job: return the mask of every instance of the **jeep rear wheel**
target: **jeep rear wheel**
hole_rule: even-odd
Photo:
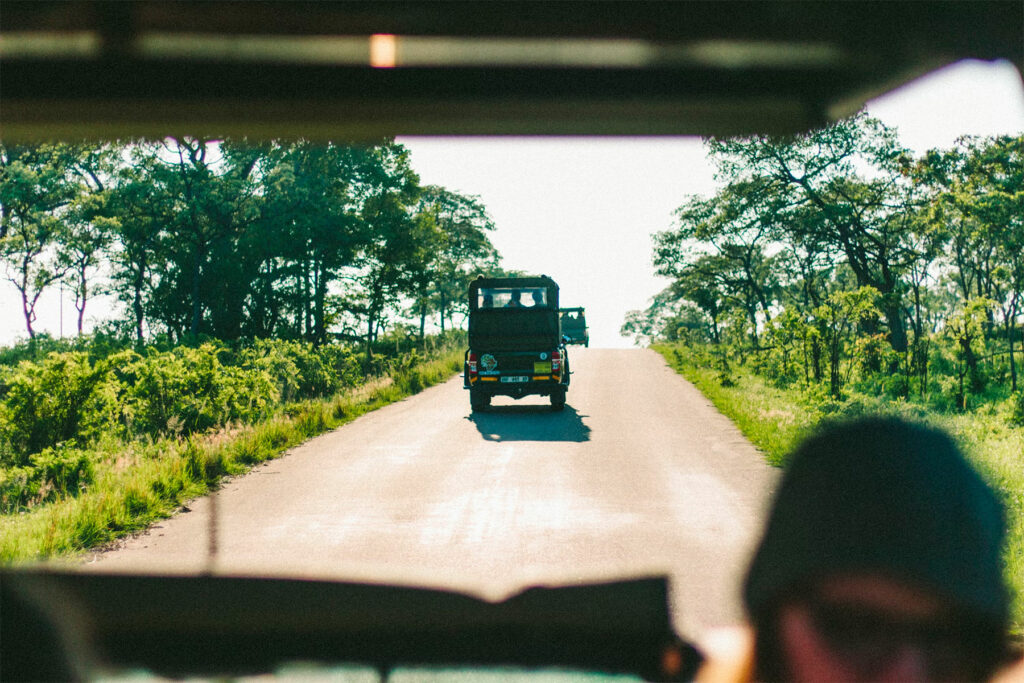
[[[563,388],[552,392],[550,398],[552,410],[556,411],[560,411],[564,409],[566,402],[566,392]]]
[[[483,392],[475,389],[471,389],[470,393],[471,411],[476,412],[486,410],[490,404],[490,396]]]

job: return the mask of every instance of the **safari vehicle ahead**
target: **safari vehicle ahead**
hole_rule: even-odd
[[[493,396],[502,395],[518,399],[528,395],[549,395],[553,410],[563,410],[570,378],[566,349],[561,337],[559,322],[558,285],[549,276],[506,278],[478,278],[469,285],[469,342],[464,365],[464,387],[469,390],[472,411],[487,409]]]
[[[589,348],[589,334],[586,322],[584,307],[559,308],[560,316],[561,333],[566,344],[581,344]]]

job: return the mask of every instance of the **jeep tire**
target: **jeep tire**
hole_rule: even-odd
[[[566,402],[566,391],[563,387],[552,391],[550,395],[551,406],[553,411],[561,411],[564,409]]]
[[[470,389],[470,394],[471,412],[480,412],[486,410],[490,404],[490,396],[481,390],[475,389]]]

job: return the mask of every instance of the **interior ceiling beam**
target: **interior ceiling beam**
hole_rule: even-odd
[[[394,134],[704,134],[786,133],[806,130],[855,111],[865,101],[940,66],[965,58],[1007,59],[1024,68],[1024,11],[1021,0],[788,2],[735,1],[471,2],[258,2],[137,0],[133,2],[5,0],[0,28],[0,133],[6,138],[60,134],[149,135],[162,129],[263,133],[276,127],[282,134],[355,137]],[[368,38],[374,34],[398,35],[398,69],[370,68]],[[324,37],[351,37],[347,57],[316,40]],[[474,51],[496,63],[463,63]]]

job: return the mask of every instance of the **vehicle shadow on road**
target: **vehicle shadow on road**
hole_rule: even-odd
[[[571,406],[567,405],[561,412],[554,412],[547,406],[529,405],[527,406],[492,406],[485,412],[473,413],[466,418],[475,424],[482,437],[488,441],[502,442],[511,441],[561,441],[582,442],[589,441],[591,429],[583,420],[584,416]]]

